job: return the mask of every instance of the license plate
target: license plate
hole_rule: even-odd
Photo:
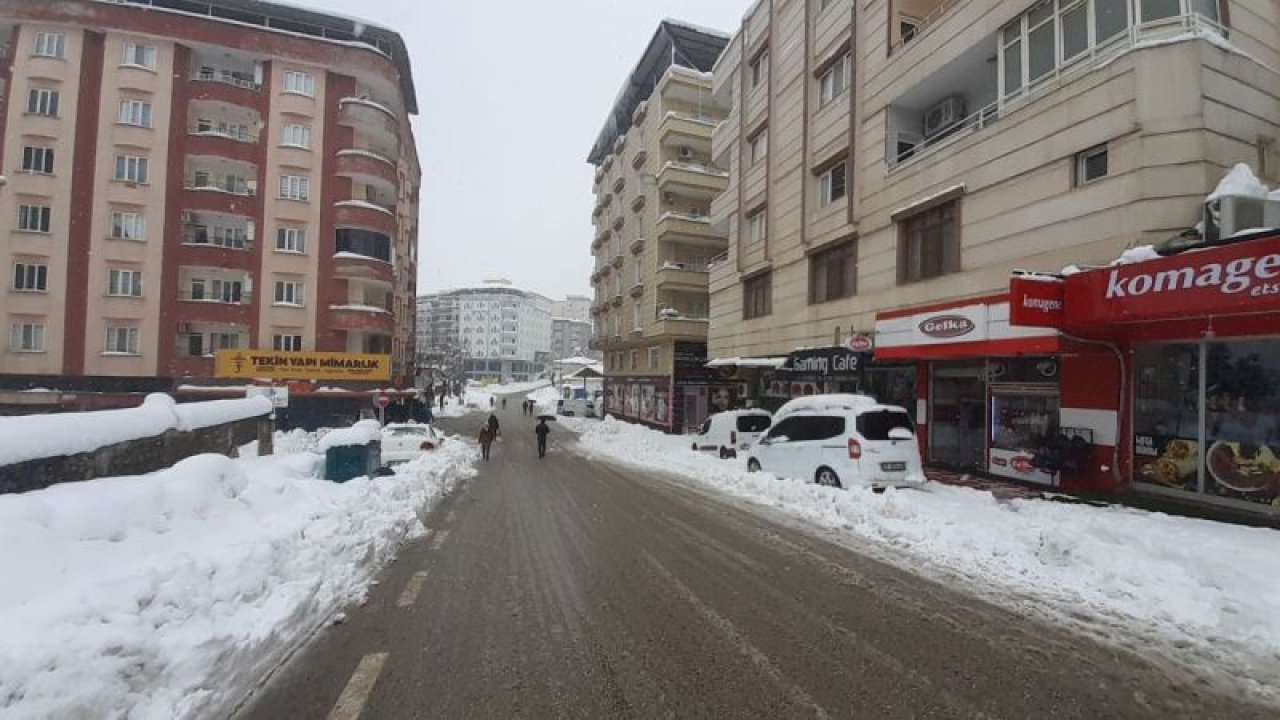
[[[906,470],[906,462],[885,462],[881,464],[882,470],[888,472],[901,472]]]

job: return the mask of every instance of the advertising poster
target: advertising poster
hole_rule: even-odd
[[[1198,467],[1201,460],[1200,444],[1197,440],[1190,438],[1144,434],[1135,435],[1134,458],[1137,480],[1166,487],[1194,491],[1198,490]]]

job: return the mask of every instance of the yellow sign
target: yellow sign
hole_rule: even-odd
[[[321,380],[388,381],[391,377],[391,355],[315,352],[292,352],[261,350],[219,350],[216,355],[215,376],[219,378]]]

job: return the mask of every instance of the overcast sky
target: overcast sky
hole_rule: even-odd
[[[406,0],[289,0],[365,19],[401,32],[411,52],[420,113],[414,122],[423,175],[421,198],[419,292],[472,285],[491,278],[508,278],[517,286],[555,297],[589,293],[592,192],[592,169],[585,159],[620,87],[662,19],[673,18],[734,32],[752,0],[495,0],[483,3]]]

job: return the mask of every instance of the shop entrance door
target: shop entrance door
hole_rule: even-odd
[[[934,363],[931,369],[932,383],[930,398],[930,431],[929,454],[932,462],[959,468],[986,468],[986,364],[979,363]]]

